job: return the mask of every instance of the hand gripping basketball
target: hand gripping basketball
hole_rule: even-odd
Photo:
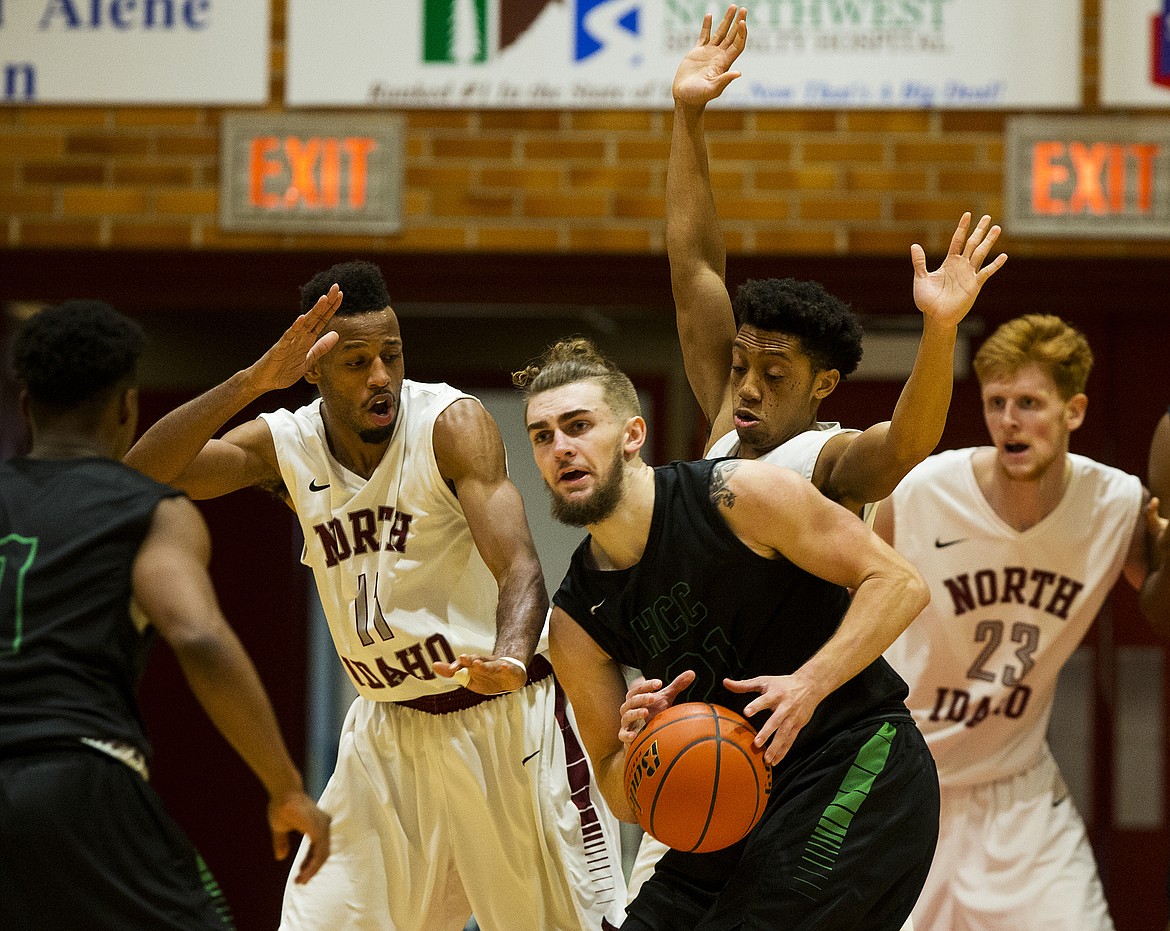
[[[630,745],[625,764],[625,784],[628,799],[643,829],[664,844],[684,852],[707,852],[725,848],[746,836],[762,815],[771,791],[771,767],[764,761],[763,750],[752,746],[756,732],[744,717],[722,706],[703,702],[690,702],[676,705],[654,716]]]

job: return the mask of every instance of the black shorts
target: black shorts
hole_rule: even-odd
[[[630,907],[622,931],[725,931],[779,929],[786,931],[900,931],[925,882],[938,838],[939,792],[936,768],[922,735],[909,717],[860,726],[838,735],[809,758],[784,772],[761,821],[743,842],[730,849],[709,854],[666,852]]]
[[[139,775],[113,757],[78,744],[78,748],[58,747],[0,760],[0,909],[5,927],[51,931],[82,928],[115,931],[226,931],[233,927],[223,896],[203,861],[178,825],[167,815],[156,793]]]

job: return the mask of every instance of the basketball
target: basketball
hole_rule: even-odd
[[[629,748],[624,773],[627,796],[643,830],[671,848],[686,852],[708,852],[725,848],[746,836],[762,815],[771,790],[771,770],[760,749],[751,746],[757,732],[743,716],[723,706],[702,702],[679,703],[652,718]]]

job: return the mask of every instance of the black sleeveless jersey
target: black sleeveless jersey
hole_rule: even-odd
[[[124,740],[148,754],[149,748],[134,694],[153,634],[139,634],[130,614],[132,566],[160,500],[180,494],[111,459],[36,460],[23,458],[0,463],[0,755],[31,745],[86,737]]]
[[[611,658],[666,682],[690,668],[698,677],[677,701],[709,701],[741,711],[757,693],[741,695],[726,690],[721,680],[790,674],[810,658],[835,632],[849,604],[849,592],[801,569],[785,559],[761,557],[740,541],[710,499],[709,486],[714,460],[672,463],[655,469],[655,503],[646,547],[640,562],[625,570],[602,571],[591,567],[589,537],[578,547],[554,602],[580,625]],[[875,718],[906,717],[907,686],[882,657],[824,699],[781,765],[793,763],[838,730]],[[752,721],[758,728],[768,717],[763,712]]]

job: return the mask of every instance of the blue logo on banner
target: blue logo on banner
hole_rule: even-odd
[[[576,6],[574,30],[575,35],[574,56],[575,61],[583,61],[607,47],[628,44],[629,40],[641,35],[641,4],[635,0],[577,0]]]
[[[1163,86],[1170,87],[1170,0],[1163,0],[1163,7],[1162,12],[1153,18],[1152,27],[1152,79],[1155,83]]]

